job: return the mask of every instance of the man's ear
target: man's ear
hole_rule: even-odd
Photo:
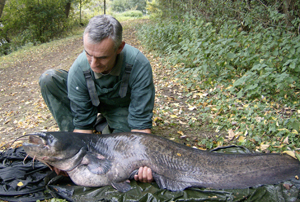
[[[120,54],[123,49],[125,45],[125,43],[123,40],[120,46],[119,46],[117,50],[117,54]]]

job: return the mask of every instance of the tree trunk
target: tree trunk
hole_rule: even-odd
[[[4,9],[5,3],[6,0],[0,0],[0,18],[1,20],[2,13]]]
[[[71,1],[68,1],[65,7],[65,10],[66,18],[68,18],[70,12],[71,6]]]
[[[104,14],[106,14],[106,0],[104,0]]]

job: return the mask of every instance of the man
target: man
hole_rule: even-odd
[[[152,114],[154,103],[155,92],[153,83],[152,70],[149,62],[141,52],[122,41],[122,26],[116,19],[108,15],[100,15],[91,19],[84,32],[83,39],[84,51],[77,58],[68,72],[61,70],[48,70],[41,76],[39,81],[42,95],[48,107],[56,121],[61,131],[71,131],[85,133],[92,133],[99,112],[106,119],[108,124],[104,133],[117,132],[139,132],[150,133],[152,125]],[[151,169],[146,167],[141,167],[134,179],[146,182],[153,181]]]

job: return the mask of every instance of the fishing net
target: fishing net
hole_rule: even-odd
[[[26,155],[22,148],[8,150],[1,154],[0,181],[1,179],[0,199],[10,201],[31,201],[42,200],[52,198],[60,198],[69,201],[114,201],[118,202],[129,201],[153,202],[168,201],[259,201],[274,201],[278,202],[285,201],[300,201],[299,189],[299,182],[295,181],[288,181],[275,185],[267,185],[254,188],[242,189],[219,190],[200,188],[190,188],[183,191],[175,192],[160,189],[155,182],[151,183],[142,183],[134,181],[130,183],[132,189],[126,193],[122,193],[109,186],[97,188],[93,188],[78,186],[73,184],[68,177],[58,176],[42,163],[28,159],[23,162],[23,160]],[[233,153],[252,153],[244,147],[230,146],[215,149],[210,152]]]

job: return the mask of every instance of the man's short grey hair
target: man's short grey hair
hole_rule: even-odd
[[[118,20],[117,20],[113,17],[109,15],[101,15],[91,18],[90,20],[86,28],[85,27],[84,35],[85,37],[85,34],[89,34],[88,35],[89,42],[94,43],[98,43],[102,41],[104,39],[108,37],[112,39],[114,41],[114,45],[115,49],[118,49],[122,42],[122,26]]]

